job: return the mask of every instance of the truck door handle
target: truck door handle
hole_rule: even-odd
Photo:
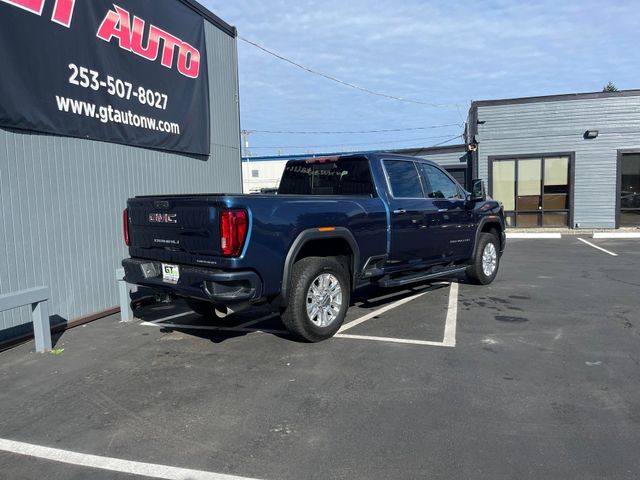
[[[408,212],[404,209],[397,209],[392,212],[397,215],[401,215],[406,213]]]
[[[439,208],[438,211],[438,213],[441,213],[448,212],[448,209],[444,208]]]

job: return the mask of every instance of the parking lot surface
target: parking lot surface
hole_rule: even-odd
[[[403,289],[358,291],[339,337],[317,344],[303,344],[288,337],[277,315],[265,307],[215,322],[192,313],[180,304],[140,308],[138,322],[122,323],[114,316],[68,331],[55,340],[60,355],[37,355],[29,343],[0,354],[0,477],[15,479],[226,478],[217,474],[273,480],[280,479],[556,478],[561,479],[637,478],[640,474],[640,275],[640,251],[637,240],[562,239],[558,240],[510,240],[496,282],[484,287],[467,284],[462,277]]]

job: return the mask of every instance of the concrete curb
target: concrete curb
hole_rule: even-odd
[[[592,234],[592,238],[597,239],[631,239],[635,238],[640,239],[640,232],[637,233],[633,232],[614,232],[610,233],[600,232],[596,232]]]
[[[530,232],[532,233],[512,232],[506,232],[506,238],[509,239],[562,239],[562,233],[554,233],[552,232],[546,233]]]

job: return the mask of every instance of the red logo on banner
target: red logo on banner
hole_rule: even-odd
[[[97,37],[109,43],[114,37],[118,39],[120,48],[134,53],[150,61],[157,60],[160,50],[160,41],[162,40],[162,49],[161,64],[169,69],[173,67],[175,50],[178,50],[177,70],[183,75],[192,78],[198,78],[201,60],[199,51],[191,45],[155,26],[150,25],[146,48],[143,44],[145,21],[134,16],[132,22],[130,12],[114,4],[115,10],[110,10],[104,19],[97,32]]]
[[[194,79],[199,77],[201,59],[200,52],[194,47],[171,34],[154,25],[150,25],[146,46],[143,46],[145,23],[144,19],[134,16],[132,20],[130,13],[126,10],[114,4],[114,10],[109,10],[98,30],[97,37],[107,42],[111,41],[114,37],[118,39],[118,43],[121,48],[136,54],[150,61],[156,61],[160,53],[160,45],[162,40],[161,64],[170,70],[174,65],[175,50],[178,50],[177,69],[180,74]],[[56,0],[51,20],[68,28],[70,27],[76,0]],[[45,0],[0,0],[1,1],[41,16],[45,5]]]
[[[74,8],[75,0],[56,0],[52,17],[52,21],[60,24],[68,28],[70,26]],[[41,16],[45,4],[45,0],[0,0],[1,1],[23,9],[39,16]]]

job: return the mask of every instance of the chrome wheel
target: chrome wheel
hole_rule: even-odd
[[[482,257],[482,264],[483,272],[487,277],[491,277],[495,271],[497,267],[497,253],[495,245],[490,242],[485,245]]]
[[[306,298],[306,308],[308,316],[312,323],[319,327],[326,327],[332,324],[337,318],[341,308],[343,299],[342,288],[340,282],[333,274],[327,273],[323,273],[316,277],[311,284],[308,290]]]

